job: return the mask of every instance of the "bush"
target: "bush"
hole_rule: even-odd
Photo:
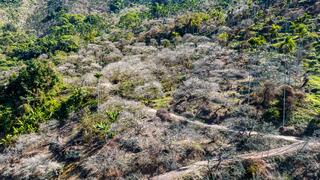
[[[319,131],[320,129],[320,117],[315,117],[314,119],[310,121],[305,131],[305,135],[311,136],[313,135],[315,131]]]
[[[270,30],[270,34],[274,37],[277,37],[280,30],[281,30],[281,26],[274,24],[273,23]]]
[[[163,17],[168,16],[170,11],[166,7],[165,5],[157,3],[154,3],[151,7],[151,14],[155,17],[160,18],[158,17]]]
[[[267,163],[265,161],[261,160],[253,160],[249,159],[244,161],[243,164],[246,170],[246,178],[253,179],[257,178],[258,177],[267,177],[268,173],[267,167]]]
[[[80,37],[78,36],[65,35],[60,37],[59,38],[58,43],[55,49],[63,51],[68,52],[74,51],[75,52],[79,50],[80,48]]]
[[[103,141],[106,137],[111,138],[115,135],[116,132],[112,131],[111,128],[112,124],[117,122],[118,118],[119,118],[120,112],[118,111],[110,110],[103,113],[88,113],[83,116],[81,120],[84,130],[84,137],[86,141],[94,140],[97,138]]]
[[[131,11],[129,12],[124,15],[120,17],[120,19],[119,23],[120,27],[125,28],[133,29],[138,27],[141,24],[142,20],[141,14],[136,11]]]
[[[209,14],[211,19],[212,19],[216,22],[220,24],[224,24],[226,22],[226,18],[227,18],[223,11],[217,10],[216,9],[209,12]]]
[[[9,83],[6,89],[5,95],[10,99],[15,99],[20,97],[24,97],[31,96],[36,97],[42,93],[47,93],[60,83],[60,78],[58,74],[51,63],[46,62],[42,62],[38,60],[33,60],[28,62],[26,67],[21,69],[17,78],[13,78]]]
[[[197,9],[199,2],[198,2],[194,0],[186,0],[182,1],[170,0],[153,0],[150,8],[151,10],[151,15],[156,18],[165,17],[172,14],[176,14],[183,10],[189,9],[187,10],[193,10]]]
[[[17,28],[14,24],[10,23],[5,24],[2,28],[1,27],[2,31],[4,31],[17,32]]]
[[[125,3],[124,0],[113,0],[109,2],[109,10],[112,12],[117,13],[122,9],[125,7]]]
[[[86,16],[75,14],[70,14],[60,13],[57,18],[56,16],[57,22],[54,26],[50,27],[49,31],[44,37],[38,38],[32,35],[27,35],[23,36],[18,32],[9,32],[0,34],[0,40],[4,40],[0,43],[0,49],[10,49],[7,54],[11,57],[20,59],[27,60],[38,57],[42,54],[53,54],[57,51],[66,51],[64,52],[78,51],[80,47],[81,42],[86,41],[93,41],[95,37],[99,35],[106,28],[105,24],[103,20],[100,16],[94,15],[90,15]],[[15,36],[20,37],[22,38],[15,38]]]
[[[0,88],[1,93],[0,96],[0,130],[1,132],[0,137],[3,138],[11,137],[18,134],[33,132],[37,131],[40,122],[50,119],[60,105],[57,95],[62,84],[58,74],[51,63],[35,60],[27,62],[26,66],[21,69],[18,76],[11,79],[8,85]]]
[[[222,34],[221,32],[218,36],[218,40],[222,43],[227,43],[228,41],[229,36],[228,33],[224,32]]]
[[[275,47],[280,48],[281,52],[286,53],[294,53],[296,49],[297,45],[296,44],[296,40],[293,38],[295,37],[289,36],[287,37],[281,42],[274,45]]]
[[[65,7],[63,5],[63,1],[61,0],[49,0],[47,6],[47,14],[48,14],[46,18],[45,17],[45,21],[47,21],[55,18],[59,16],[65,9]]]
[[[271,122],[278,126],[282,124],[280,120],[284,117],[285,117],[285,123],[287,123],[291,121],[294,114],[294,111],[299,107],[302,102],[304,98],[304,94],[290,86],[286,86],[286,85],[280,87],[276,89],[270,88],[272,86],[268,85],[267,85],[265,90],[268,90],[263,92],[266,96],[263,99],[261,103],[265,110],[263,116],[261,117],[265,120],[263,121]],[[273,92],[269,92],[273,90]]]
[[[250,44],[251,45],[255,47],[257,46],[261,46],[265,44],[266,44],[266,39],[262,36],[257,36],[259,37],[254,37],[249,39],[248,41]]]
[[[227,162],[225,166],[222,166],[217,168],[213,167],[209,167],[205,175],[205,177],[204,179],[212,180],[213,179],[243,179],[244,175],[246,174],[246,170],[242,162],[240,161],[236,161],[234,162],[228,163]]]
[[[9,55],[9,56],[14,57],[20,59],[26,60],[38,57],[40,55],[47,52],[45,49],[45,47],[41,46],[36,42],[32,40],[28,41],[30,42],[18,44]]]
[[[70,117],[69,116],[69,115],[71,112],[78,111],[84,108],[85,107],[90,107],[88,108],[92,111],[95,111],[97,108],[97,102],[92,94],[85,90],[80,88],[76,88],[67,99],[61,103],[61,105],[55,114],[55,117],[62,121]]]
[[[275,107],[270,107],[272,108],[268,108],[264,113],[262,117],[265,120],[263,121],[270,122],[271,122],[275,124],[279,123],[279,121],[281,118],[280,114],[279,109]]]
[[[197,33],[205,22],[209,20],[209,15],[205,13],[201,12],[196,12],[198,13],[192,13],[185,15],[181,16],[177,19],[177,23],[176,32],[181,33],[179,34],[183,35],[187,33]]]

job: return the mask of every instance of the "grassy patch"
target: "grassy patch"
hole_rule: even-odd
[[[83,116],[81,120],[81,124],[83,128],[84,132],[84,137],[85,141],[88,141],[93,140],[97,138],[101,140],[102,140],[107,137],[112,138],[117,133],[112,130],[111,129],[112,124],[117,122],[119,118],[120,112],[119,108],[118,110],[107,110],[106,112],[94,113],[88,113]]]

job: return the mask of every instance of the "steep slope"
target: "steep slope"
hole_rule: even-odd
[[[91,0],[70,0],[0,1],[0,138],[0,179],[240,179],[282,179],[286,178],[315,179],[319,176],[319,166],[320,94],[320,32],[320,3],[314,0],[302,1],[258,1],[154,0],[113,0],[109,1]]]

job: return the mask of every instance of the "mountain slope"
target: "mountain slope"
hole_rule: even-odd
[[[112,0],[108,1],[92,0],[67,0],[0,1],[0,179],[218,179],[282,179],[287,178],[316,179],[319,175],[319,160],[320,100],[320,3],[314,0],[300,1],[255,1],[157,0]]]

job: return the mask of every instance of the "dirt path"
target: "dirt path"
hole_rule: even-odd
[[[171,113],[170,112],[170,117],[176,121],[186,122],[192,124],[202,127],[206,127],[215,129],[225,131],[236,133],[239,132],[239,131],[229,128],[225,126],[217,125],[211,125],[207,124],[197,121],[192,121],[187,119],[187,118]],[[258,134],[261,135],[266,138],[279,139],[280,139],[292,142],[304,142],[304,141],[297,137],[293,136],[288,136],[269,134],[265,134],[253,131],[249,134],[254,135]],[[156,114],[156,110],[155,109],[147,108],[146,110],[151,113]],[[250,132],[246,132],[248,133]]]
[[[279,148],[271,149],[266,151],[241,154],[231,158],[223,160],[223,163],[227,163],[235,160],[243,159],[241,160],[250,159],[258,159],[276,156],[293,153],[301,149],[307,145],[310,145],[319,147],[320,143],[318,142],[308,142],[293,136],[287,136],[268,134],[264,134],[252,131],[254,132],[250,132],[252,135],[259,134],[263,136],[263,137],[275,139],[280,139],[292,142],[292,144],[284,146]],[[193,174],[200,171],[202,169],[208,167],[208,161],[200,161],[195,163],[188,166],[183,167],[177,170],[171,171],[167,173],[151,178],[153,180],[166,180],[177,179],[186,175]],[[198,121],[192,121],[180,116],[170,113],[170,117],[175,121],[187,122],[198,126],[205,127],[213,128],[219,130],[231,132],[239,132],[224,126],[216,125],[210,125],[202,123]],[[148,107],[147,111],[155,114],[156,110],[149,108]],[[210,161],[217,161],[214,163],[218,163],[217,159],[213,159]]]
[[[296,152],[301,149],[306,145],[306,142],[297,142],[283,147],[282,147],[266,151],[249,153],[245,154],[238,155],[234,157],[227,159],[226,159],[221,163],[225,164],[236,160],[242,159],[240,160],[253,159],[258,159],[272,157]],[[183,167],[177,170],[171,171],[167,173],[151,178],[151,180],[171,180],[178,179],[185,176],[190,175],[205,169],[206,168],[208,168],[208,161],[200,161],[191,165]],[[219,162],[217,159],[212,159],[210,163],[211,167]],[[318,148],[320,143],[312,144],[312,145],[316,145]]]

